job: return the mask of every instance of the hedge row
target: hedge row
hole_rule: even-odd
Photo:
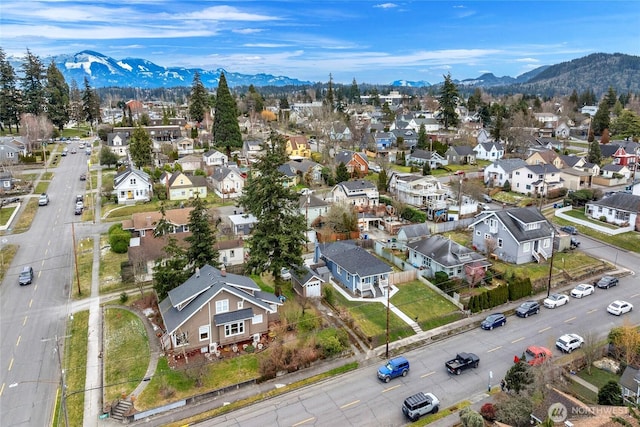
[[[526,296],[530,296],[532,291],[532,286],[530,278],[524,279],[512,279],[507,285],[500,285],[494,288],[480,294],[472,296],[469,301],[467,307],[470,311],[474,313],[500,305],[510,301],[514,301]]]

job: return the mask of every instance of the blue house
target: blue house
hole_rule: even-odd
[[[314,260],[316,264],[323,260],[335,281],[355,295],[363,297],[376,297],[384,295],[388,286],[389,275],[392,271],[391,267],[368,252],[353,241],[337,241],[337,242],[318,244],[315,249]]]

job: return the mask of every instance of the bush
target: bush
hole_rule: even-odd
[[[343,330],[339,330],[334,328],[327,328],[321,331],[320,330],[316,336],[316,348],[320,350],[322,358],[329,358],[338,355],[347,348],[349,342],[347,333]]]
[[[123,291],[120,295],[119,299],[121,304],[124,304],[128,301],[129,297],[127,293]]]
[[[491,422],[495,421],[496,417],[495,408],[493,404],[491,403],[486,403],[480,408],[480,413],[482,417]]]
[[[131,233],[122,229],[122,224],[115,224],[109,228],[109,241],[111,248],[113,252],[122,254],[127,252],[129,246],[129,242],[131,237]]]
[[[324,299],[330,306],[334,306],[335,300],[335,295],[332,288],[330,286],[327,286],[323,287],[323,295]]]

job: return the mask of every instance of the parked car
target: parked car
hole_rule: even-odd
[[[563,352],[570,353],[574,350],[580,348],[584,342],[584,339],[580,335],[569,333],[570,334],[565,334],[559,337],[556,342],[556,347]]]
[[[479,358],[476,354],[472,353],[458,353],[455,358],[450,360],[445,363],[445,366],[448,372],[453,374],[460,375],[462,371],[471,368],[477,368],[479,365]]]
[[[529,316],[529,315],[538,314],[540,310],[540,306],[538,302],[534,301],[525,301],[515,310],[515,314],[520,317],[524,317],[525,318]]]
[[[17,203],[21,200],[20,199],[19,197],[7,197],[9,198],[2,199],[0,202],[0,206],[3,206],[15,203]]]
[[[631,303],[625,301],[619,300],[615,300],[607,307],[607,311],[612,314],[619,316],[622,314],[632,311],[633,307]]]
[[[281,267],[280,275],[282,279],[287,280],[291,279],[291,275],[290,270],[284,267],[282,269]]]
[[[85,175],[84,173],[80,175],[80,179],[81,181],[85,181],[86,179],[86,173]]]
[[[568,233],[572,235],[577,235],[578,233],[578,231],[576,227],[567,225],[565,226],[561,226],[560,229],[562,231]]]
[[[495,327],[497,327],[505,325],[507,321],[506,316],[502,313],[495,313],[488,316],[481,324],[481,328],[487,330],[491,330]]]
[[[34,276],[33,268],[30,266],[24,266],[19,275],[18,281],[20,286],[31,284]]]
[[[555,308],[566,304],[570,301],[567,295],[557,293],[553,293],[543,301],[543,305],[548,308]]]
[[[68,148],[65,147],[62,151],[61,156],[67,156],[68,152]]]
[[[43,206],[48,205],[49,201],[49,198],[47,194],[46,193],[42,193],[39,197],[38,205],[41,206]]]
[[[570,249],[575,249],[579,247],[581,242],[576,239],[576,238],[572,236],[570,242]]]
[[[532,366],[536,366],[540,365],[552,357],[552,353],[548,348],[540,346],[529,346],[525,351],[525,360],[528,364]]]
[[[596,285],[598,288],[605,289],[609,289],[609,288],[617,285],[619,281],[617,277],[605,275],[601,279],[597,281]]]
[[[573,289],[570,294],[572,297],[579,298],[593,294],[595,290],[594,286],[589,284],[580,284]]]
[[[489,195],[485,194],[483,194],[483,199],[486,203],[490,203],[494,201],[493,200]]]
[[[73,147],[70,152],[72,153],[70,154],[75,154],[77,153],[77,149],[74,147]]]
[[[405,399],[402,408],[402,412],[413,422],[417,421],[420,417],[424,415],[437,413],[439,409],[439,399],[434,394],[426,392],[420,392]]]
[[[379,368],[377,372],[377,375],[379,379],[387,383],[392,379],[401,376],[405,377],[409,373],[410,367],[410,363],[404,356],[400,356],[395,358],[391,359],[384,365]]]
[[[83,195],[81,194],[77,194],[75,199],[76,203],[81,202],[83,202],[84,198],[83,200]]]

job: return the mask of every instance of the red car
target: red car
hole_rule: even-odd
[[[551,351],[548,348],[540,346],[528,346],[525,351],[525,360],[529,365],[533,366],[537,366],[542,364],[547,360],[551,359],[552,355]]]

